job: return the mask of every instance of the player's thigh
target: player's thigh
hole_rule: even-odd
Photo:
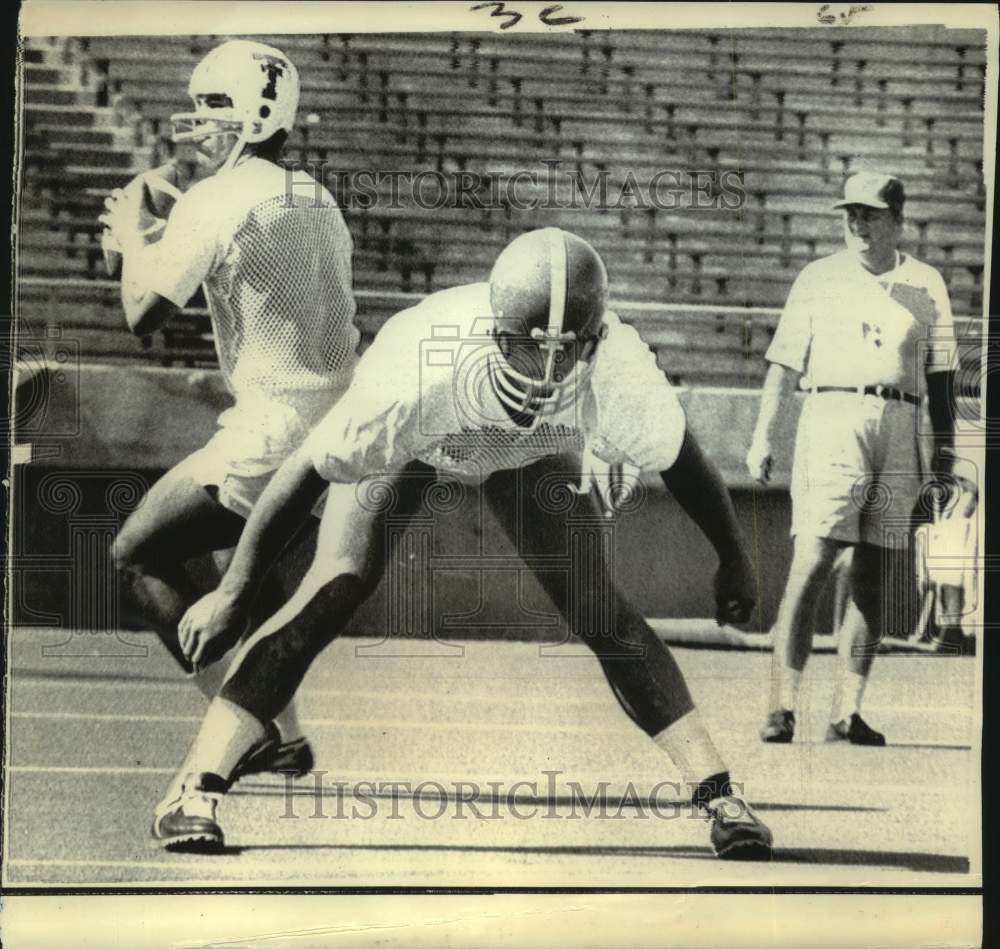
[[[579,493],[580,461],[575,455],[552,457],[516,471],[501,472],[489,479],[484,487],[488,505],[547,594],[566,619],[569,630],[601,659],[642,659],[666,666],[672,662],[635,605],[619,590],[614,580],[615,524],[600,513],[590,492]]]
[[[428,490],[437,480],[436,470],[415,461],[396,473],[372,476],[351,484],[332,483],[329,488],[315,542],[315,552],[303,582],[311,588],[322,586],[340,576],[350,575],[362,580],[367,587],[374,588],[384,572],[387,560],[392,554],[397,538],[409,519],[419,508]]]
[[[567,606],[566,598],[571,586],[580,594],[591,593],[606,586],[608,570],[601,539],[607,528],[607,521],[601,518],[589,494],[578,494],[581,467],[579,456],[568,454],[546,458],[529,466],[495,473],[486,482],[483,488],[487,501],[501,527],[514,544],[518,553],[532,569],[539,581],[560,608]],[[583,563],[588,563],[591,576],[578,575]]]
[[[138,507],[126,520],[114,543],[113,551],[116,564],[125,566],[163,559],[181,561],[205,552],[233,547],[237,542],[245,523],[243,518],[222,506],[193,474],[192,466],[186,460],[173,468],[154,484]]]
[[[435,470],[415,462],[399,472],[370,478],[356,484],[331,483],[316,536],[314,556],[292,594],[246,638],[227,676],[231,676],[262,649],[278,648],[282,655],[305,657],[315,655],[330,642],[361,603],[371,595],[384,571],[386,557],[391,556],[395,537],[420,506],[428,488],[437,480]]]

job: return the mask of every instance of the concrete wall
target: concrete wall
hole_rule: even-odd
[[[210,437],[217,414],[229,401],[217,371],[53,364],[19,376],[16,411],[20,446],[16,449],[14,546],[15,621],[78,626],[116,622],[113,585],[108,575],[105,548],[123,518],[158,476]],[[787,478],[797,410],[783,421],[775,486],[767,491],[752,486],[742,463],[757,413],[759,393],[753,390],[680,390],[690,426],[725,475],[758,568],[759,626],[766,629],[772,622],[786,575],[790,553]],[[506,542],[489,513],[471,494],[455,512],[435,517],[430,544],[434,554],[470,552],[464,562],[434,570],[434,619],[419,622],[445,625],[457,635],[559,636],[548,602],[527,570],[481,570],[472,551],[504,551]],[[648,616],[695,617],[712,615],[711,579],[716,565],[709,545],[655,478],[645,480],[645,504],[610,523],[618,580]],[[366,624],[384,625],[389,607],[384,588],[358,619],[359,630]],[[534,608],[547,615],[532,618]]]

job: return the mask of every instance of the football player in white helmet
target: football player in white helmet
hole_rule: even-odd
[[[213,550],[222,569],[256,500],[276,470],[348,387],[359,341],[352,290],[352,237],[330,193],[306,173],[287,170],[276,162],[294,125],[299,96],[299,78],[294,64],[279,50],[250,40],[232,40],[210,51],[194,70],[188,87],[195,109],[173,116],[174,142],[197,149],[198,181],[176,200],[155,244],[145,240],[151,229],[137,188],[112,193],[102,220],[122,254],[121,293],[127,324],[137,335],[155,332],[202,289],[210,312],[220,368],[235,403],[219,416],[219,428],[209,442],[164,475],[123,525],[112,553],[135,625],[153,628],[207,696],[215,695],[223,670],[189,663],[178,644],[177,623],[199,594],[184,563]],[[305,773],[313,759],[290,705],[277,710],[237,773],[281,769]],[[257,601],[268,616],[286,596],[271,579]]]
[[[195,106],[194,111],[172,115],[173,141],[179,143],[195,142],[203,164],[215,170],[232,167],[249,151],[259,153],[261,146],[274,140],[279,133],[289,134],[293,131],[300,93],[298,73],[293,63],[278,50],[253,41],[233,40],[213,49],[196,67],[189,82],[188,93]]]
[[[702,454],[667,379],[638,333],[606,308],[607,279],[601,258],[584,239],[552,227],[517,237],[498,257],[488,282],[439,291],[386,323],[360,361],[351,389],[275,476],[257,504],[220,588],[191,607],[181,624],[181,645],[196,662],[225,648],[246,625],[251,593],[306,512],[329,485],[316,556],[300,587],[280,610],[244,640],[186,762],[187,770],[156,809],[152,837],[168,849],[217,850],[224,841],[215,806],[231,784],[233,769],[264,732],[265,724],[290,697],[315,656],[330,643],[380,582],[402,524],[432,498],[438,479],[455,479],[459,492],[479,486],[502,529],[565,617],[569,629],[593,651],[624,710],[672,759],[710,825],[713,848],[723,858],[767,859],[772,836],[731,784],[729,773],[699,716],[678,665],[644,619],[613,582],[613,564],[579,551],[594,549],[595,538],[566,547],[568,515],[594,515],[591,497],[576,492],[584,447],[600,459],[656,471],[720,556],[716,593],[719,622],[746,622],[752,605],[752,572],[729,496],[717,468]]]

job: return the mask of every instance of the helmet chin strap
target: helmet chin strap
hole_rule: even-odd
[[[246,138],[245,129],[240,131],[236,142],[228,155],[226,160],[220,168],[220,171],[233,168],[243,156],[248,143]]]

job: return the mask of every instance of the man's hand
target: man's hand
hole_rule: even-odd
[[[196,671],[220,658],[245,630],[248,620],[248,607],[242,602],[217,589],[203,597],[188,609],[178,625],[179,640],[182,650]]]
[[[770,483],[773,467],[773,458],[772,447],[769,442],[763,439],[754,438],[746,457],[747,468],[752,478],[762,484]]]
[[[97,220],[121,243],[126,241],[140,231],[144,222],[140,191],[134,188],[128,189],[117,188],[113,190],[104,202],[104,211]]]
[[[714,587],[716,604],[716,620],[719,625],[740,625],[749,622],[755,602],[753,570],[751,562],[744,554],[733,559],[721,561],[715,577]]]
[[[165,227],[165,221],[149,211],[145,203],[143,176],[139,176],[122,189],[114,189],[105,200],[104,205],[105,210],[98,219],[118,245],[122,247],[145,243],[156,236]]]

